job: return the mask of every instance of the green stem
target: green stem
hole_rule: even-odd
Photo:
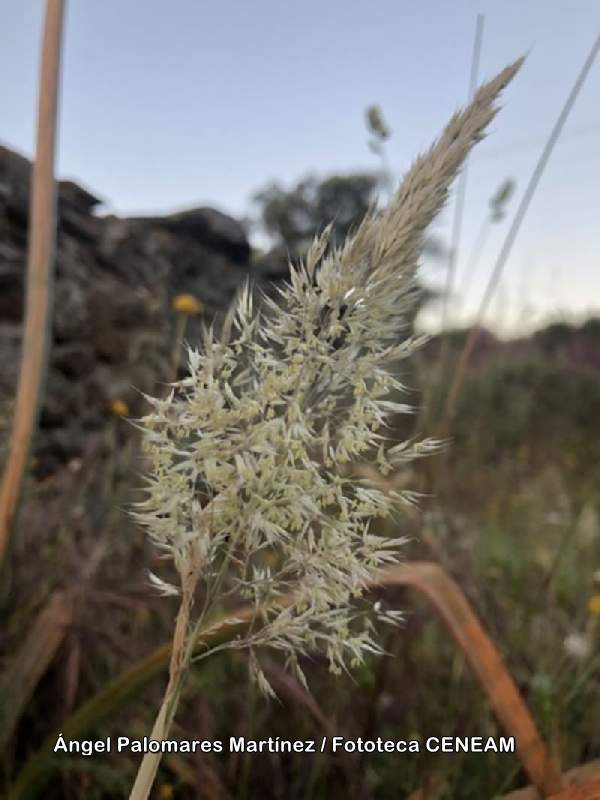
[[[60,764],[60,760],[54,756],[54,748],[60,733],[67,740],[81,738],[95,730],[124,706],[129,699],[136,696],[153,680],[163,673],[169,663],[172,647],[172,643],[166,643],[156,649],[113,680],[86,702],[45,739],[40,747],[29,759],[7,792],[6,800],[31,800],[40,796]],[[203,655],[244,634],[251,620],[253,609],[245,607],[223,616],[219,623],[211,625],[196,638],[194,649]],[[234,616],[239,622],[227,625],[226,620]]]
[[[190,616],[194,593],[199,578],[200,564],[192,555],[188,567],[182,577],[182,599],[177,616],[169,669],[169,679],[160,709],[154,723],[150,738],[156,741],[163,741],[168,735],[177,706],[189,660],[190,647],[187,641]],[[147,752],[143,758],[130,794],[130,800],[147,800],[153,785],[162,756],[162,752]]]

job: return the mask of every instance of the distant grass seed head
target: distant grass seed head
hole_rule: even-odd
[[[382,493],[366,481],[343,476],[343,464],[372,455],[384,474],[436,449],[437,441],[391,443],[385,431],[392,414],[410,411],[406,405],[391,401],[390,394],[404,391],[391,367],[411,355],[423,340],[412,336],[398,341],[415,298],[415,278],[425,231],[446,200],[450,185],[470,150],[496,113],[493,102],[521,65],[519,60],[480,89],[467,109],[454,115],[439,140],[409,170],[388,208],[370,214],[343,246],[327,252],[329,230],[312,243],[303,264],[294,268],[277,301],[264,297],[265,312],[253,312],[251,293],[247,285],[227,317],[220,336],[205,328],[202,351],[189,350],[189,376],[175,383],[167,399],[148,398],[153,409],[142,421],[149,464],[146,496],[134,513],[158,548],[171,556],[182,575],[192,562],[199,564],[208,592],[234,592],[254,604],[259,622],[238,646],[268,645],[281,651],[302,681],[297,655],[313,650],[324,650],[335,673],[361,661],[366,652],[378,652],[369,615],[359,616],[356,603],[379,568],[397,561],[404,539],[374,535],[369,526],[374,517],[388,518],[399,505],[416,501],[411,491]],[[266,692],[270,688],[257,666],[258,682]],[[153,580],[166,592],[172,590],[157,577]],[[379,606],[375,614],[387,617]]]

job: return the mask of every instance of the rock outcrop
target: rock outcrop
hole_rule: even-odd
[[[85,432],[103,428],[115,400],[123,401],[132,412],[139,404],[139,390],[150,391],[158,381],[170,379],[166,363],[172,350],[172,298],[179,293],[189,293],[201,300],[206,318],[226,308],[249,273],[250,247],[241,223],[212,208],[199,208],[162,217],[124,218],[95,214],[101,201],[87,190],[70,181],[60,181],[58,188],[57,214],[58,224],[51,349],[45,398],[41,413],[41,428],[35,448],[37,474],[49,474],[62,463],[79,456]],[[15,390],[19,367],[28,217],[30,162],[5,147],[0,147],[0,363],[0,401],[8,412]],[[195,325],[192,321],[185,336],[193,338]]]
[[[144,408],[141,392],[160,394],[173,375],[174,324],[173,297],[182,293],[194,295],[202,304],[202,316],[189,317],[185,338],[193,343],[202,319],[210,319],[225,309],[249,274],[266,286],[267,277],[252,268],[251,250],[242,224],[212,208],[199,208],[162,217],[124,218],[98,214],[99,198],[75,183],[63,180],[58,184],[57,211],[58,231],[49,364],[39,426],[34,442],[31,471],[14,544],[15,558],[26,557],[30,546],[51,556],[61,536],[61,566],[55,568],[57,579],[75,569],[93,541],[101,539],[117,518],[122,532],[124,520],[117,507],[125,505],[139,465],[131,445],[136,430],[117,415],[138,416]],[[30,162],[10,149],[0,146],[0,464],[5,454],[20,363],[29,198]],[[131,558],[131,548],[125,548],[123,559]]]

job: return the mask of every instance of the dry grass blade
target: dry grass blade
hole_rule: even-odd
[[[566,788],[557,794],[550,797],[549,800],[597,800],[600,796],[600,759],[574,768],[564,774],[563,779]],[[540,795],[534,787],[527,787],[502,796],[502,800],[539,800]]]
[[[46,9],[39,91],[38,123],[36,156],[32,172],[32,184],[30,201],[26,307],[22,361],[7,462],[0,490],[0,563],[7,548],[21,492],[29,451],[38,414],[41,391],[46,366],[50,325],[50,292],[56,232],[55,213],[56,204],[54,170],[60,62],[60,48],[64,7],[64,0],[48,0]]]
[[[428,598],[463,652],[506,732],[516,738],[521,759],[528,775],[545,797],[562,790],[560,772],[552,760],[527,708],[498,652],[458,586],[438,565],[426,562],[391,567],[379,573],[372,587],[397,586],[411,586]],[[50,734],[40,748],[30,759],[9,791],[7,800],[23,800],[38,797],[57,765],[50,757],[60,732],[67,739],[80,737],[97,727],[167,668],[171,649],[168,644],[159,648],[110,683],[63,723],[60,730]],[[234,612],[233,616],[240,621],[233,625],[218,623],[200,635],[199,641],[204,645],[214,646],[242,633],[252,620],[253,608],[247,607]]]
[[[553,761],[521,696],[497,649],[485,631],[460,588],[438,564],[424,562],[393,567],[383,573],[381,583],[412,586],[428,598],[452,635],[456,643],[464,655],[504,729],[516,739],[517,747],[523,765],[533,783],[544,796],[557,792],[562,786],[560,772]]]
[[[600,796],[600,775],[595,775],[582,783],[573,785],[553,796],[548,800],[599,800]]]
[[[300,706],[304,706],[321,727],[326,734],[333,735],[333,727],[314,697],[296,678],[273,661],[267,660],[262,662],[262,666],[276,693],[279,691],[282,695],[287,695],[290,700]]]
[[[70,594],[64,591],[55,591],[39,614],[18,651],[0,678],[0,752],[2,752],[11,738],[22,714],[39,681],[46,671],[63,641],[67,627],[71,624],[73,616],[73,600]]]

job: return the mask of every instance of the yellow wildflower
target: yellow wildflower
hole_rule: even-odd
[[[192,294],[178,294],[173,301],[173,309],[184,314],[197,314],[202,312],[204,307],[201,301]]]
[[[590,613],[596,615],[600,615],[600,594],[596,594],[591,597],[588,604],[588,608]]]
[[[161,800],[172,800],[174,797],[174,789],[172,784],[168,783],[163,783],[160,787],[159,792],[159,796]]]
[[[129,412],[129,407],[127,403],[121,399],[115,399],[111,404],[111,411],[117,416],[126,416]]]

